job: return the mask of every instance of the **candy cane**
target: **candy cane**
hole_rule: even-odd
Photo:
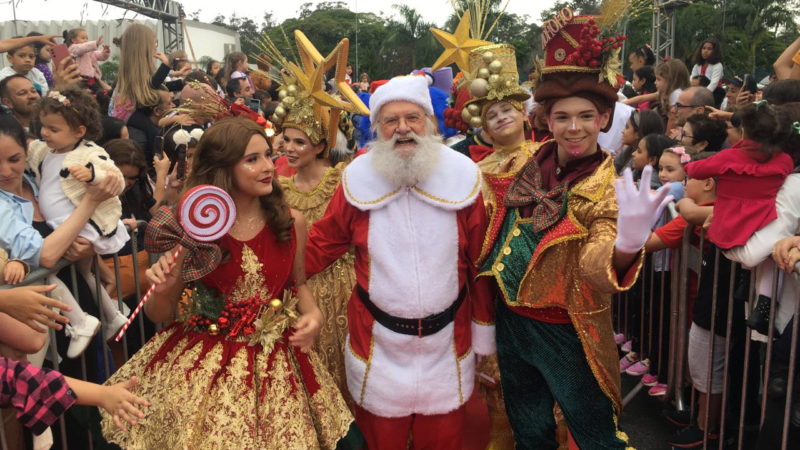
[[[194,188],[185,193],[178,206],[178,215],[181,226],[188,236],[196,241],[209,242],[217,240],[227,233],[233,225],[236,215],[236,207],[230,195],[222,189],[214,186],[202,185]],[[115,341],[119,341],[151,295],[158,283],[154,283],[150,288],[125,323]],[[172,258],[176,260],[182,250],[180,245]]]
[[[154,283],[148,290],[140,302],[130,316],[126,321],[115,340],[119,342],[133,321],[145,304],[153,292],[158,283]],[[173,267],[178,256],[182,251],[182,247],[179,246],[174,254],[173,258],[174,262],[170,265]]]

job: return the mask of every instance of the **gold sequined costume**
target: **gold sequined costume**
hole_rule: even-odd
[[[322,312],[325,317],[325,321],[321,328],[317,343],[318,354],[339,387],[348,404],[353,403],[347,388],[344,361],[344,347],[347,334],[347,305],[356,282],[354,266],[354,255],[348,252],[331,266],[309,279],[308,283]],[[327,169],[319,185],[309,192],[302,192],[297,189],[292,178],[288,177],[280,179],[286,200],[290,207],[301,212],[307,221],[309,230],[314,222],[322,218],[333,195],[340,182],[344,164]]]

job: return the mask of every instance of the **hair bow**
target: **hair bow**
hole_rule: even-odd
[[[70,105],[70,101],[67,97],[63,95],[58,91],[50,91],[48,94],[48,98],[54,99],[60,102],[61,104],[65,106],[69,106]]]
[[[691,155],[689,155],[686,151],[684,147],[674,147],[669,149],[672,152],[679,156],[681,164],[686,164],[690,162],[691,162]]]
[[[792,128],[799,134],[800,134],[800,122],[797,122],[797,121],[792,124]]]

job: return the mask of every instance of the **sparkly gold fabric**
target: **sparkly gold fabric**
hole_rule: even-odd
[[[315,353],[308,354],[319,388],[310,396],[294,349],[288,346],[287,333],[270,354],[265,354],[260,346],[234,345],[224,340],[198,339],[198,333],[187,331],[183,324],[176,324],[156,336],[107,381],[106,385],[116,384],[137,375],[138,383],[132,392],[148,400],[152,405],[144,410],[146,416],[126,433],[117,429],[109,415],[102,409],[102,432],[107,440],[129,450],[204,449],[212,450],[311,449],[334,449],[338,441],[345,436],[353,419],[330,376]],[[163,358],[158,358],[160,349],[177,340],[174,346]],[[145,369],[155,357],[156,361],[151,368]]]
[[[345,339],[348,332],[347,313],[347,305],[356,281],[354,266],[354,253],[348,252],[333,264],[307,281],[325,318],[317,343],[318,354],[329,371],[348,404],[352,406],[352,399],[346,383],[344,360],[344,351]],[[289,206],[301,212],[305,218],[310,229],[314,222],[323,217],[329,202],[339,184],[344,164],[328,169],[317,187],[309,192],[300,192],[295,186],[292,178],[281,178],[280,182]]]
[[[498,146],[494,146],[494,152],[479,162],[477,164],[482,173],[487,173],[497,175],[505,172],[514,174],[518,172],[541,145],[541,143],[536,143],[527,141],[520,146],[511,148],[503,148]],[[488,184],[484,182],[484,198],[486,198],[486,192],[488,188]],[[510,166],[507,170],[503,170],[508,162],[512,161]]]
[[[611,294],[630,288],[638,276],[642,259],[638,259],[624,286],[620,286],[612,263],[616,233],[617,206],[614,185],[616,175],[611,158],[607,158],[591,175],[570,190],[566,216],[548,232],[537,246],[514,301],[507,304],[515,307],[532,308],[556,307],[566,309],[579,335],[590,366],[603,391],[612,401],[617,411],[621,411],[620,378],[618,367],[618,352],[613,340],[611,310]]]
[[[487,402],[490,420],[490,439],[486,450],[513,450],[515,446],[510,424],[505,411],[503,393],[500,383],[500,375],[496,354],[484,358],[478,370],[494,378],[497,383],[492,387],[483,382],[479,383],[479,392]],[[535,152],[541,144],[526,140],[522,145],[511,148],[494,147],[494,152],[481,161],[477,163],[482,173],[487,174],[512,176],[518,172]],[[487,211],[494,210],[495,197],[491,191],[489,183],[483,183],[482,191],[484,200],[487,205]]]

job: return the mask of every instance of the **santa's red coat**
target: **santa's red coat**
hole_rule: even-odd
[[[412,188],[394,186],[372,169],[370,152],[358,158],[343,172],[342,182],[329,203],[325,216],[313,225],[305,254],[308,276],[320,272],[354,246],[356,256],[355,268],[358,283],[369,291],[371,300],[382,310],[396,317],[421,318],[444,311],[454,302],[463,288],[467,296],[454,321],[436,334],[424,337],[396,333],[376,322],[354,292],[348,304],[349,333],[345,353],[348,387],[356,402],[371,413],[384,417],[400,417],[412,414],[442,414],[457,409],[469,399],[474,385],[475,354],[494,354],[493,300],[490,285],[482,279],[475,283],[475,264],[484,242],[487,220],[481,193],[481,174],[476,165],[466,157],[442,145],[442,157],[432,175]]]

